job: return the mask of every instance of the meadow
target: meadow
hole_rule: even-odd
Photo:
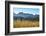
[[[34,21],[28,20],[14,20],[13,23],[13,27],[15,28],[19,28],[30,27],[39,27],[39,21],[35,21],[34,19]]]

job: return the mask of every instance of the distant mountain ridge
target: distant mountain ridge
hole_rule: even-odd
[[[13,13],[14,20],[15,19],[21,19],[19,18],[26,19],[34,19],[38,18],[39,20],[39,15],[35,15],[26,13],[21,12],[17,14]]]

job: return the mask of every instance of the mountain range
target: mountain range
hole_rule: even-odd
[[[14,19],[31,19],[29,20],[35,19],[39,19],[39,15],[37,14],[34,15],[32,14],[20,12],[18,14],[14,13],[13,14]]]

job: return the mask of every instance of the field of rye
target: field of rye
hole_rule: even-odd
[[[35,21],[27,20],[21,20],[23,21],[19,20],[14,20],[13,22],[13,26],[14,28],[18,28],[29,27],[39,27],[39,21]]]

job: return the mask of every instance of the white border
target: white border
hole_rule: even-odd
[[[10,32],[14,32],[25,31],[35,31],[42,30],[42,6],[30,5],[24,5],[14,4],[10,4]],[[40,26],[39,27],[35,27],[25,28],[13,28],[13,10],[14,6],[16,8],[40,8],[40,14],[39,12],[40,16],[39,18],[40,18],[39,24]]]

